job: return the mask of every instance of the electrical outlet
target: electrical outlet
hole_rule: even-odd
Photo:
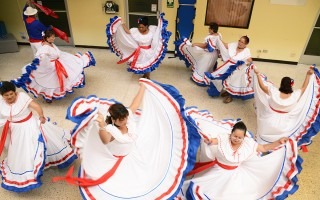
[[[268,50],[264,49],[261,51],[264,53],[268,53]]]

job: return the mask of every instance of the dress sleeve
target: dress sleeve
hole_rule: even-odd
[[[29,105],[33,99],[25,93],[23,92],[19,92],[19,100],[23,102],[27,102],[27,105]]]
[[[157,28],[157,26],[151,25],[149,27],[149,31],[153,34],[156,32]]]

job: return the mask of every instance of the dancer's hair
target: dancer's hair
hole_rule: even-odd
[[[283,77],[281,81],[281,82],[280,86],[279,91],[286,94],[291,94],[293,92],[292,88],[294,81],[294,80],[289,77]]]
[[[6,81],[2,81],[1,83],[0,81],[0,91],[1,95],[2,95],[10,91],[16,92],[16,88],[14,84],[10,82]]]
[[[233,127],[231,132],[233,133],[235,130],[240,130],[244,131],[244,137],[246,135],[247,129],[246,125],[241,121],[237,122]]]
[[[218,24],[216,23],[210,23],[209,27],[212,31],[213,30],[214,33],[217,33],[219,28]]]
[[[124,118],[128,117],[129,113],[126,107],[123,105],[119,103],[114,103],[116,104],[111,105],[108,110],[108,111],[110,115],[108,117],[107,115],[106,122],[108,124],[112,124],[112,119],[115,120],[119,119],[120,120],[124,119]]]
[[[143,24],[145,26],[149,26],[148,19],[146,16],[142,16],[144,17],[139,17],[138,20],[138,24]]]
[[[48,30],[44,31],[43,41],[47,41],[47,38],[52,37],[50,36],[55,35],[55,32],[51,29],[46,29]]]
[[[250,41],[249,37],[247,35],[240,37],[243,38],[245,40],[245,44],[248,45]]]

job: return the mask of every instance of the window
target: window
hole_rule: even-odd
[[[244,28],[248,28],[249,26],[252,11],[254,2],[254,0],[208,0],[207,3],[207,8],[205,21],[205,25],[209,25],[209,24],[214,22],[219,24],[219,26],[226,27]]]

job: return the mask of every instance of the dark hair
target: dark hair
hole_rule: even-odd
[[[209,25],[209,29],[213,30],[214,33],[217,33],[218,31],[218,29],[219,27],[217,23],[210,23]]]
[[[246,45],[249,44],[250,40],[248,36],[246,35],[241,37],[242,38],[246,41],[245,42]]]
[[[244,137],[246,134],[247,128],[245,124],[241,121],[240,121],[236,123],[233,127],[231,132],[233,133],[234,131],[238,129],[239,130],[245,131],[244,132]]]
[[[280,86],[279,91],[286,94],[289,94],[293,92],[292,87],[294,80],[289,77],[283,77],[281,81],[281,82]]]
[[[14,84],[10,82],[6,81],[2,81],[1,83],[0,81],[0,91],[1,95],[3,95],[8,92],[11,91],[16,92],[16,88]]]
[[[119,103],[114,103],[116,104],[111,105],[108,110],[108,111],[110,114],[110,116],[107,116],[106,121],[107,124],[112,124],[112,119],[115,120],[119,119],[121,120],[125,118],[129,115],[129,113],[126,107],[123,105]]]
[[[144,17],[139,17],[138,20],[138,24],[143,24],[145,26],[149,26],[148,19],[146,16],[142,16]]]
[[[46,41],[47,41],[47,38],[52,37],[50,36],[55,35],[55,33],[52,29],[48,29],[45,31],[44,32],[43,40]]]

